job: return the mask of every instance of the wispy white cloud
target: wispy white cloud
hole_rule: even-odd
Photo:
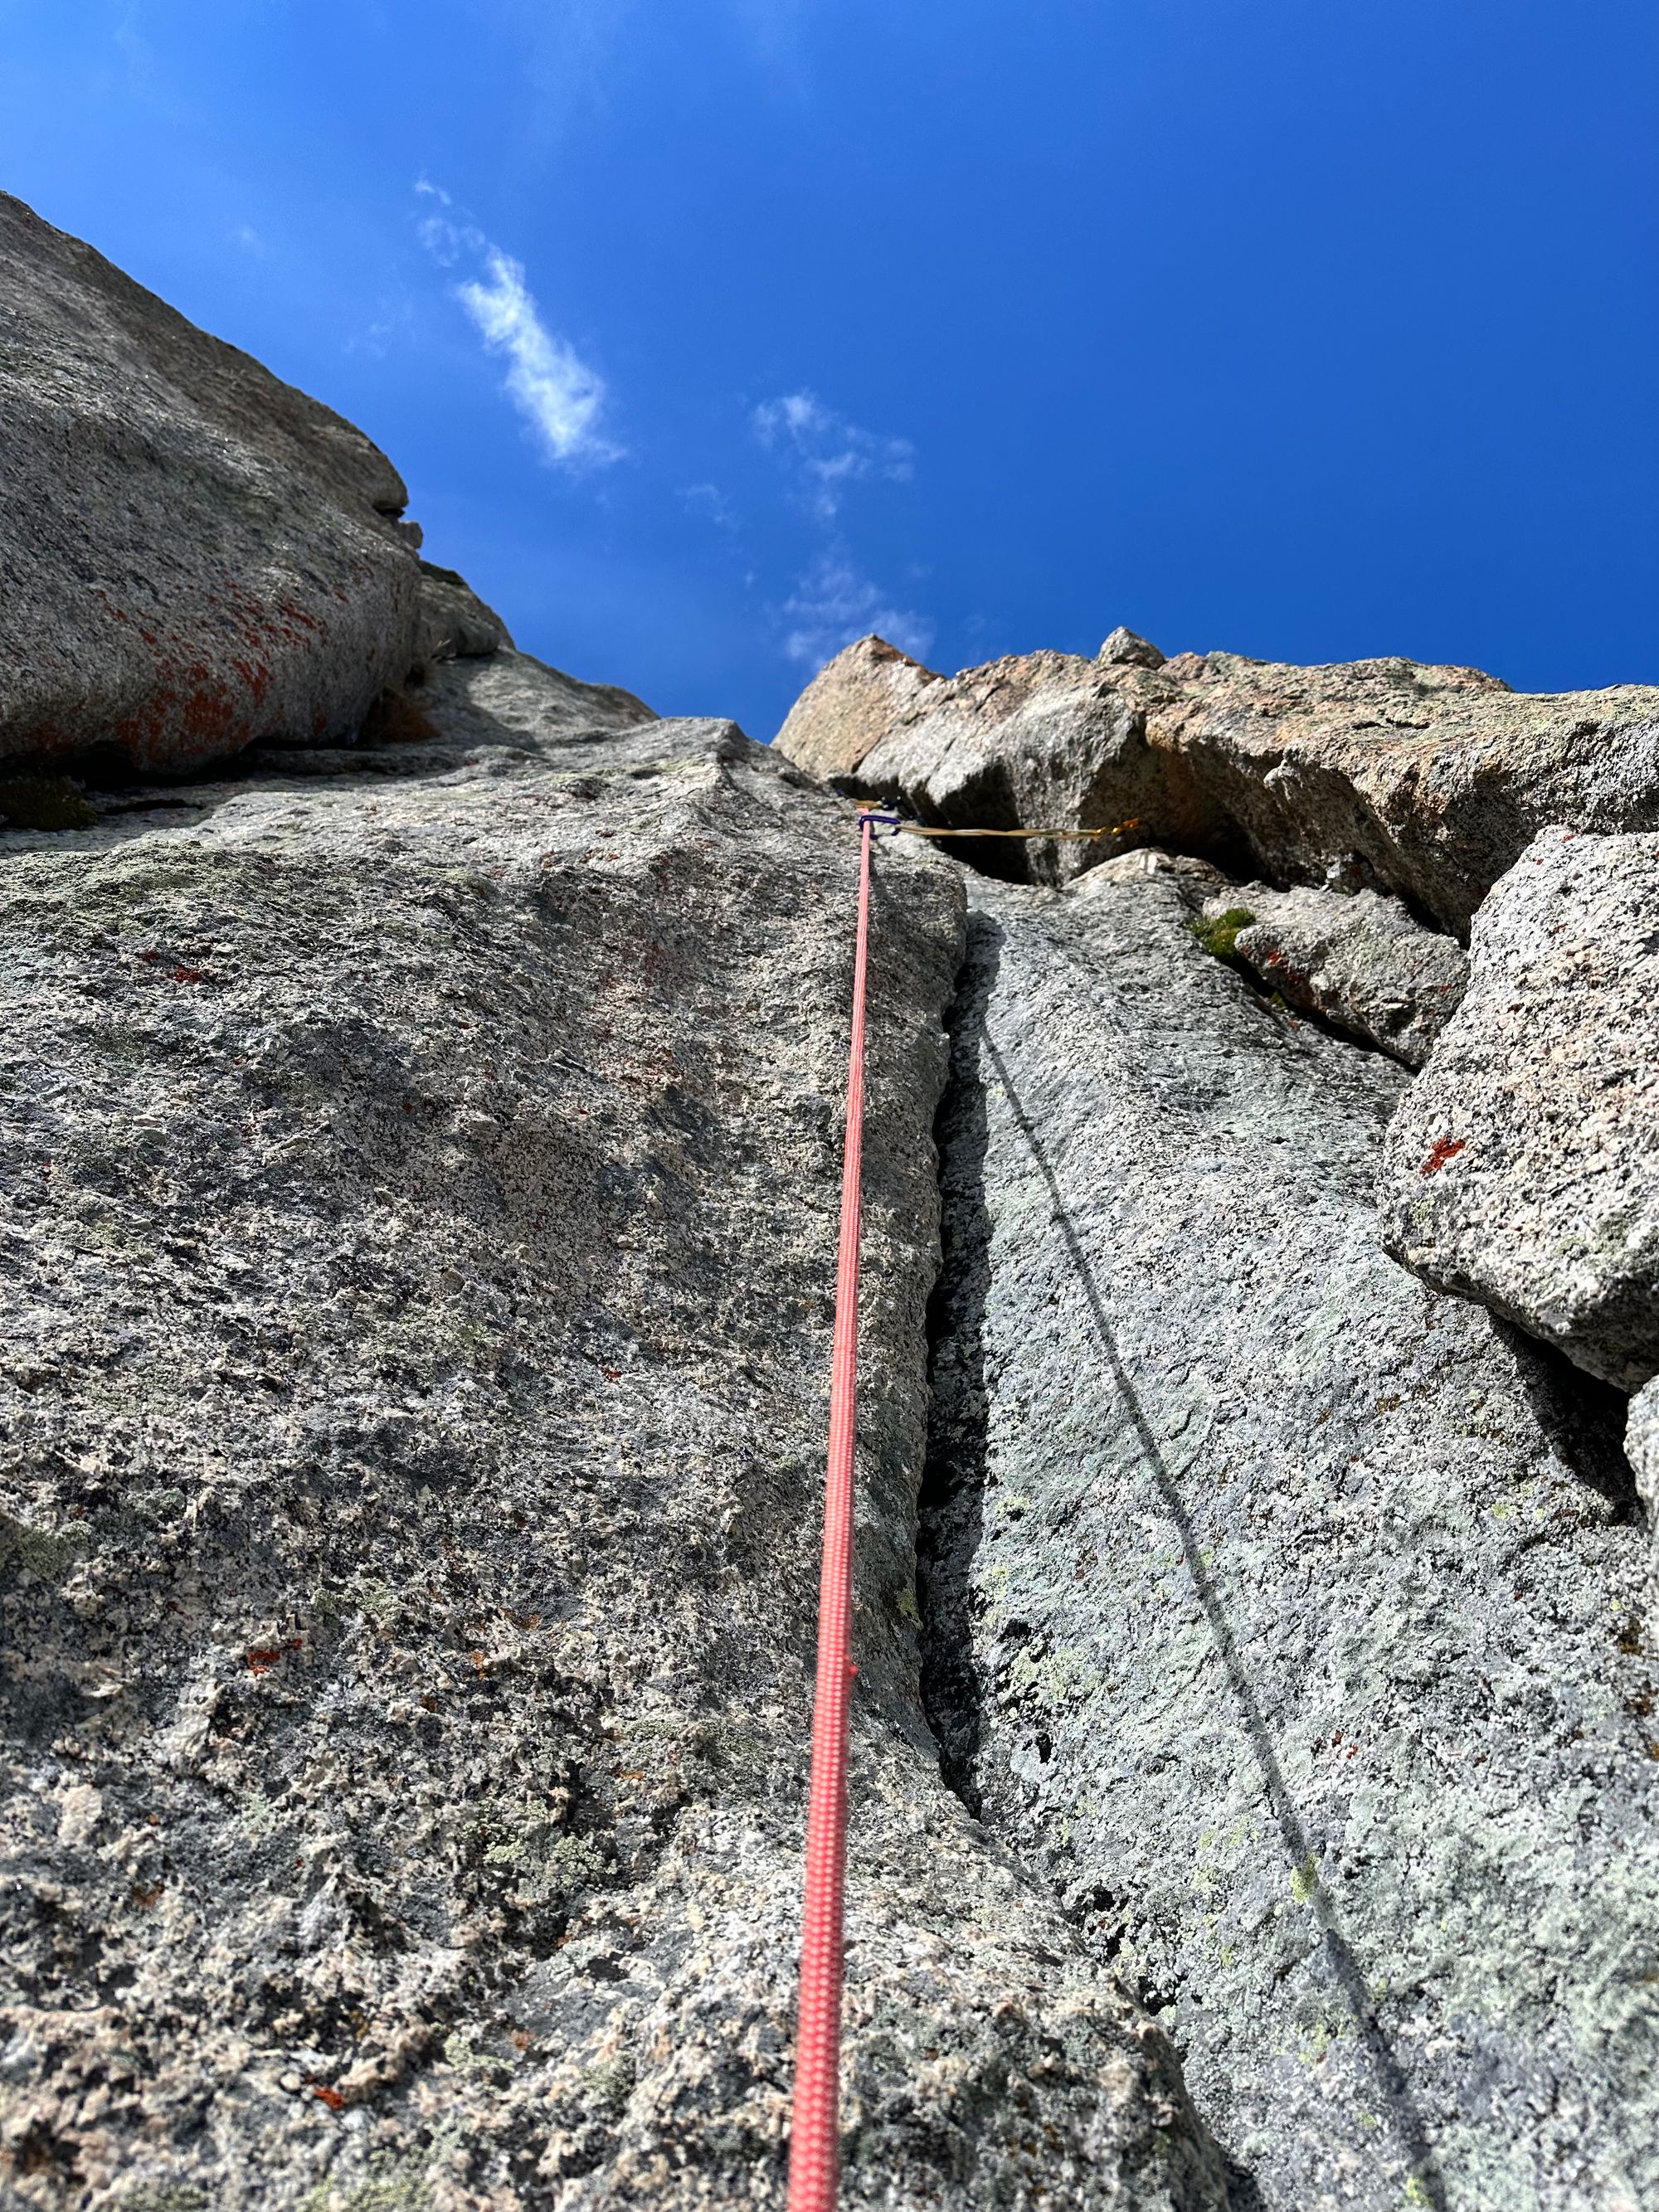
[[[805,483],[812,512],[825,522],[836,517],[849,484],[875,480],[907,483],[914,475],[915,449],[908,440],[878,435],[859,428],[823,404],[812,392],[803,390],[764,403],[754,410],[752,422],[761,441],[799,471]]]
[[[702,515],[718,527],[727,528],[733,526],[737,518],[731,502],[717,486],[711,483],[702,483],[684,488],[679,496],[690,511]]]
[[[547,456],[556,461],[607,462],[620,458],[620,449],[599,435],[598,426],[607,393],[603,380],[546,328],[526,283],[523,266],[493,247],[485,256],[489,282],[469,281],[459,287],[459,296],[490,350],[505,355],[508,363],[505,386],[509,396],[535,430]]]
[[[416,193],[434,205],[417,227],[422,243],[441,265],[453,270],[471,264],[480,270],[455,286],[455,295],[489,350],[506,358],[504,389],[530,426],[549,461],[568,465],[601,464],[621,459],[621,450],[601,433],[600,422],[608,399],[605,383],[568,344],[549,330],[527,285],[524,268],[470,222],[453,219],[451,196],[423,178],[416,184]]]
[[[897,608],[872,580],[860,574],[843,555],[824,554],[799,580],[782,611],[788,625],[783,644],[790,659],[816,670],[853,641],[874,631],[906,653],[923,659],[933,643],[933,625],[919,613]]]
[[[487,35],[501,53],[500,125],[518,138],[543,146],[556,143],[579,116],[611,112],[626,92],[625,63],[630,38],[649,38],[636,27],[644,0],[475,0],[474,15],[484,21]]]
[[[761,442],[781,459],[821,532],[822,550],[782,605],[781,643],[788,659],[815,669],[856,639],[875,630],[908,653],[922,657],[932,644],[933,627],[923,615],[896,605],[887,592],[854,563],[834,526],[851,489],[876,483],[907,483],[915,474],[915,451],[908,440],[866,431],[829,407],[811,390],[800,389],[764,402],[752,410],[751,425]]]
[[[821,0],[698,0],[696,5],[665,8],[658,0],[475,0],[470,16],[482,22],[501,60],[495,76],[499,96],[492,122],[518,142],[544,147],[558,143],[577,120],[625,116],[641,55],[678,33],[707,47],[717,40],[731,66],[749,70],[760,94],[798,106],[812,82],[806,33],[821,9]]]
[[[417,226],[417,234],[423,246],[443,267],[453,267],[465,255],[480,257],[489,251],[489,242],[475,225],[452,220],[447,214],[437,211],[451,210],[454,203],[447,191],[422,176],[417,179],[413,188],[417,198],[432,205]]]
[[[377,360],[385,358],[395,345],[407,346],[414,318],[410,300],[404,292],[386,292],[369,305],[367,319],[343,341],[344,351]]]

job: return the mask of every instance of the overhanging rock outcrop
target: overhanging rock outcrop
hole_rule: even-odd
[[[104,763],[151,770],[196,769],[261,738],[322,743],[350,736],[381,690],[404,682],[416,644],[419,532],[398,525],[408,495],[393,466],[360,430],[231,347],[206,335],[83,244],[45,223],[19,200],[0,194],[0,769]]]
[[[848,812],[726,725],[659,721],[638,703],[503,653],[434,670],[419,740],[269,760],[241,781],[94,797],[92,828],[0,838],[0,1543],[6,1589],[0,2140],[6,2202],[52,2212],[162,2204],[301,2212],[782,2204],[856,842]],[[957,874],[935,856],[883,856],[873,970],[845,2199],[882,2208],[1109,2203],[1139,2212],[1224,2212],[1225,2182],[1165,2039],[944,1786],[917,1701],[912,1544],[938,1207],[930,1132],[962,929]]]
[[[1399,2206],[1636,2212],[1659,2195],[1654,1976],[1659,1973],[1659,1676],[1644,1621],[1649,1550],[1617,1445],[1624,1407],[1476,1307],[1426,1289],[1379,1251],[1371,1195],[1382,1133],[1407,1073],[1269,1006],[1193,939],[1191,890],[1178,871],[1134,871],[1132,855],[1059,890],[976,883],[942,1139],[946,1229],[924,1534],[930,1698],[950,1767],[994,1835],[1047,1868],[1070,1913],[1169,2028],[1199,2107],[1272,2212],[1396,2212]]]
[[[1480,901],[1540,829],[1556,820],[1600,831],[1659,829],[1659,688],[1635,686],[1556,696],[1520,696],[1480,672],[1389,659],[1304,668],[1219,653],[1123,659],[1110,640],[1098,659],[1047,652],[1004,659],[926,684],[836,781],[860,797],[896,800],[924,820],[945,826],[1126,827],[1118,844],[1166,844],[1280,883],[1316,882],[1357,859],[1374,886],[1401,895],[1460,937]],[[1095,846],[1033,844],[1024,863],[1034,880],[1063,881],[1113,849],[1107,840]],[[835,663],[816,681],[827,702],[835,693]]]

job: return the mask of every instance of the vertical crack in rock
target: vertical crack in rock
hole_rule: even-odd
[[[985,1024],[1005,932],[989,914],[969,911],[964,961],[950,1012],[951,1069],[935,1124],[941,1188],[941,1265],[927,1313],[932,1395],[927,1458],[919,1499],[917,1580],[921,1620],[922,1699],[946,1783],[975,1818],[985,1810],[978,1778],[987,1679],[975,1651],[975,1564],[984,1530],[989,1402],[984,1324],[992,1263],[985,1190],[988,1082],[1000,1086],[1048,1190],[1055,1221],[1086,1297],[1101,1352],[1132,1413],[1141,1451],[1171,1515],[1251,1737],[1291,1864],[1312,1863],[1311,1846],[1286,1786],[1227,1617],[1205,1569],[1192,1524],[1125,1369],[1092,1272],[1042,1146]],[[1334,1971],[1371,2054],[1380,2088],[1412,2150],[1420,2203],[1443,2212],[1448,2202],[1419,2113],[1370,2003],[1364,1979],[1322,1885],[1314,1888]],[[1112,1896],[1097,1883],[1062,1901],[1104,1969],[1115,1966],[1123,1942]],[[1254,2176],[1226,2152],[1229,2212],[1258,2212],[1264,2202]],[[1012,1649],[1030,1642],[1031,1625],[1016,1618],[1005,1623],[1000,1641]],[[1150,2014],[1164,2009],[1164,1999],[1144,1983],[1135,1994]],[[1045,1765],[1052,1757],[1052,1736],[1040,1731],[1036,1749]]]
[[[983,1222],[982,1176],[988,1126],[980,1059],[986,1001],[994,976],[1000,931],[988,916],[970,913],[964,962],[948,1019],[951,1065],[935,1124],[941,1191],[941,1262],[927,1315],[932,1390],[927,1453],[918,1504],[917,1591],[921,1626],[921,1691],[925,1712],[939,1744],[941,1773],[976,1818],[982,1808],[975,1772],[981,1732],[982,1679],[974,1650],[972,1569],[982,1533],[986,1467],[987,1395],[982,1331],[990,1255]]]
[[[976,1820],[983,1810],[977,1775],[983,1728],[984,1674],[975,1649],[975,1566],[983,1527],[989,1397],[982,1338],[991,1262],[982,1187],[988,1131],[984,1066],[985,1015],[997,971],[1001,929],[989,915],[969,910],[963,963],[946,1019],[951,1058],[934,1126],[940,1185],[941,1260],[927,1315],[930,1395],[927,1444],[918,1499],[916,1557],[922,1707],[938,1747],[940,1775]],[[1114,1990],[1114,1943],[1100,1941],[1086,1911],[1058,1897],[1082,1951],[1088,1978]],[[1230,2212],[1256,2212],[1260,2201],[1253,2181],[1192,2115],[1189,2122],[1226,2178],[1221,2184]],[[1177,2057],[1148,2024],[1146,2047],[1164,2050],[1171,2093],[1183,2114],[1191,2111]],[[1009,1854],[1034,1892],[1054,1888],[1042,1863],[1016,1851]],[[1051,1960],[1055,1996],[1077,1969],[1072,1960]],[[1148,2014],[1158,2007],[1142,1991],[1139,2001]]]
[[[1640,2204],[1655,2181],[1648,2011],[1635,1990],[1656,1972],[1655,1668],[1640,1630],[1644,1559],[1617,1400],[1482,1310],[1414,1286],[1378,1249],[1370,1194],[1381,1129],[1406,1078],[1385,1060],[1266,1011],[1193,944],[1176,885],[1099,874],[1062,893],[975,882],[939,1122],[945,1263],[929,1308],[933,1401],[918,1538],[925,1703],[947,1781],[1000,1844],[1045,1878],[1093,1953],[1162,2015],[1205,2120],[1230,2153],[1235,2208]]]

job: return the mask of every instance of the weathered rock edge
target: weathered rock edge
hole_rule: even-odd
[[[1503,1312],[1597,1376],[1632,1391],[1659,1374],[1659,835],[1583,836],[1559,825],[1540,833],[1474,920],[1469,989],[1394,1117],[1380,1173],[1381,1224],[1385,1248],[1425,1279]]]
[[[635,702],[581,690],[507,654],[439,668],[428,691],[439,738],[375,776],[341,753],[292,774],[157,793],[68,837],[0,837],[4,1328],[0,1328],[0,1456],[7,1595],[1,2143],[10,2201],[27,2207],[459,2208],[781,2203],[830,1313],[854,845],[846,814],[727,726],[647,721]],[[937,1258],[931,1121],[961,930],[961,890],[947,864],[883,854],[873,975],[845,2197],[880,2206],[1052,2204],[1221,2212],[1225,2185],[1164,2040],[943,1787],[917,1703],[911,1530],[925,1414],[924,1303]]]
[[[419,563],[420,599],[414,670],[423,678],[433,664],[460,658],[488,657],[500,651],[514,651],[514,641],[503,619],[477,596],[459,573],[422,559]]]
[[[203,332],[83,243],[51,227],[15,198],[0,197],[0,765],[115,762],[149,771],[200,767],[261,738],[320,743],[351,735],[381,690],[404,681],[416,646],[419,532],[399,525],[408,492],[392,465],[361,431],[241,353]]]
[[[872,635],[847,647],[802,694],[774,740],[781,754],[824,781],[854,769],[917,698],[923,688],[941,680],[914,659]]]
[[[1261,872],[1279,884],[1316,881],[1358,856],[1374,887],[1395,891],[1462,938],[1480,901],[1541,827],[1556,821],[1599,831],[1659,829],[1659,688],[1631,685],[1550,696],[1519,695],[1480,671],[1388,659],[1305,668],[1218,653],[1162,657],[1139,639],[1123,648],[1115,632],[1096,661],[1049,651],[1006,659],[945,678],[920,669],[884,732],[870,740],[869,640],[849,647],[813,680],[777,741],[789,753],[794,727],[811,732],[814,759],[835,754],[837,715],[859,740],[857,763],[836,772],[841,787],[862,797],[896,802],[924,820],[948,826],[1126,826],[1119,848],[1151,842],[1212,858],[1237,876]],[[1106,856],[1102,843],[986,848],[987,872],[1060,883]]]

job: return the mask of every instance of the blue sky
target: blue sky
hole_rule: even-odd
[[[1310,661],[1392,653],[1484,665],[1526,690],[1659,680],[1659,10],[1641,0],[0,0],[0,180],[210,327],[362,423],[404,471],[432,557],[462,568],[532,650],[581,676],[628,684],[663,711],[729,714],[767,738],[818,658],[871,626],[947,668],[1045,644],[1089,652],[1121,620],[1162,644]]]

